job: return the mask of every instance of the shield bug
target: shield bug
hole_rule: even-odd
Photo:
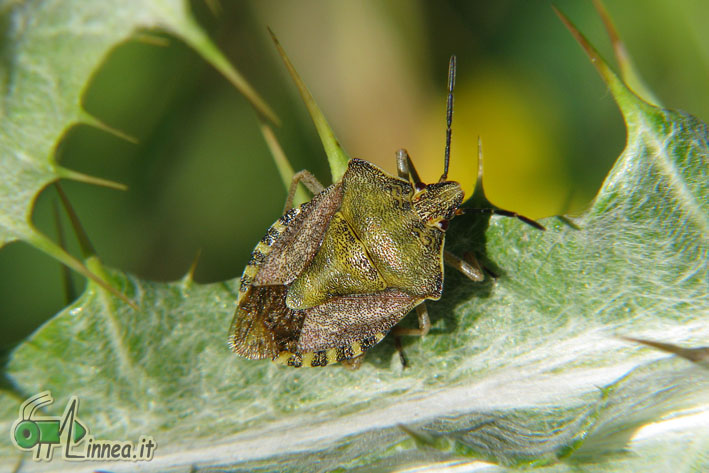
[[[352,158],[341,180],[325,189],[307,170],[294,175],[284,213],[270,228],[255,248],[241,278],[238,305],[230,330],[228,344],[236,354],[253,359],[269,359],[290,366],[324,366],[337,362],[351,362],[379,342],[391,331],[396,335],[425,335],[431,327],[424,300],[439,300],[443,292],[444,262],[458,269],[475,282],[484,278],[481,268],[443,250],[449,220],[463,212],[460,208],[464,195],[459,183],[447,180],[450,150],[455,62],[454,55],[449,63],[446,142],[443,174],[437,183],[423,184],[406,151],[401,150],[396,153],[398,177],[391,176],[367,161]],[[302,181],[315,195],[311,201],[295,208],[291,205],[297,184]],[[420,328],[408,329],[394,326],[415,308]],[[515,216],[535,226],[540,225],[514,213],[495,209],[474,209],[483,212]]]

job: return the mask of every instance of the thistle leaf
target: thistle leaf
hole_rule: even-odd
[[[648,105],[629,91],[595,52],[593,57],[624,115],[628,131],[628,143],[587,212],[575,220],[577,229],[549,218],[542,233],[517,220],[498,217],[455,219],[448,231],[448,248],[459,254],[473,250],[498,277],[478,285],[447,271],[443,299],[428,306],[433,326],[426,338],[406,340],[405,347],[411,366],[403,371],[392,342],[386,340],[370,351],[362,367],[354,372],[336,368],[298,370],[234,357],[226,346],[227,329],[235,308],[238,282],[197,285],[188,278],[175,283],[151,283],[116,271],[106,273],[110,283],[137,303],[137,311],[90,282],[84,294],[12,352],[6,372],[16,394],[0,414],[5,427],[16,419],[18,400],[49,389],[57,402],[46,411],[59,416],[71,394],[81,398],[80,416],[96,439],[136,441],[142,435],[153,435],[159,446],[153,461],[140,465],[145,471],[226,469],[230,471],[389,471],[406,467],[481,466],[502,471],[533,466],[545,471],[703,471],[709,468],[706,452],[709,448],[707,370],[700,364],[618,339],[622,336],[692,347],[704,346],[709,338],[707,284],[709,268],[708,126],[690,115]],[[33,157],[9,185],[33,199],[38,184],[55,178],[52,167]],[[71,470],[132,471],[132,462],[71,465]],[[8,443],[0,444],[0,468],[10,471],[21,454]],[[69,468],[61,462],[45,464],[24,461],[20,472]],[[4,115],[5,123],[22,123],[22,117]]]

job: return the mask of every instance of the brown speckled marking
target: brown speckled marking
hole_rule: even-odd
[[[322,351],[315,352],[311,361],[310,366],[316,367],[317,366],[325,366],[328,364],[327,355],[326,351],[322,350]]]
[[[347,346],[345,347],[340,347],[336,349],[336,361],[340,362],[341,361],[352,358],[355,356],[351,346]]]
[[[378,341],[376,336],[371,336],[373,337],[368,337],[360,341],[361,350],[364,352],[376,344],[381,340],[381,337]]]
[[[264,262],[266,258],[266,254],[262,253],[258,248],[255,248],[252,253],[251,255],[251,259],[249,260],[248,265],[251,266],[257,267]]]
[[[278,221],[285,226],[286,226],[292,222],[295,218],[301,211],[301,208],[296,207],[291,209],[283,215],[280,217]]]
[[[302,365],[302,356],[299,354],[295,353],[290,356],[287,361],[287,365],[293,367],[301,367]]]
[[[266,261],[267,257],[271,251],[271,248],[286,228],[288,224],[300,213],[300,208],[294,208],[285,214],[280,218],[267,230],[266,234],[253,250],[249,261],[244,270],[240,280],[239,292],[245,293],[252,284],[260,266]]]

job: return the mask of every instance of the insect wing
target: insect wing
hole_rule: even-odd
[[[242,356],[253,359],[274,358],[279,352],[289,348],[294,350],[303,320],[302,311],[293,311],[285,305],[287,286],[253,286],[249,288],[240,301],[230,329],[228,341],[232,351]]]
[[[303,269],[308,265],[318,250],[333,214],[338,210],[342,200],[342,190],[341,185],[337,184],[327,188],[308,202],[288,212],[277,221],[269,230],[264,238],[257,246],[252,254],[252,261],[257,260],[257,252],[265,253],[261,258],[263,262],[258,265],[253,284],[260,285],[270,285],[289,284],[302,273]],[[271,233],[278,233],[272,237],[272,241],[268,241]],[[276,229],[280,222],[282,229]]]
[[[328,302],[306,310],[297,347],[301,353],[346,347],[355,342],[374,337],[378,334],[385,334],[412,309],[422,301],[398,289],[389,288],[376,293],[345,296],[335,298]]]
[[[285,304],[287,285],[295,279],[316,253],[328,226],[329,220],[340,205],[342,192],[340,186],[334,185],[317,195],[309,202],[289,211],[273,224],[253,251],[251,259],[244,270],[241,280],[239,302],[229,332],[228,343],[233,352],[251,359],[272,358],[285,348],[293,348],[293,342],[302,323],[302,313],[288,308]]]

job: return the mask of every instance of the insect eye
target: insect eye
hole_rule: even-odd
[[[427,188],[426,187],[428,185],[422,182],[419,182],[415,184],[415,188],[417,192],[420,192]]]
[[[438,221],[436,225],[440,230],[444,232],[448,229],[449,225],[449,221],[445,219],[441,219],[443,220]]]

